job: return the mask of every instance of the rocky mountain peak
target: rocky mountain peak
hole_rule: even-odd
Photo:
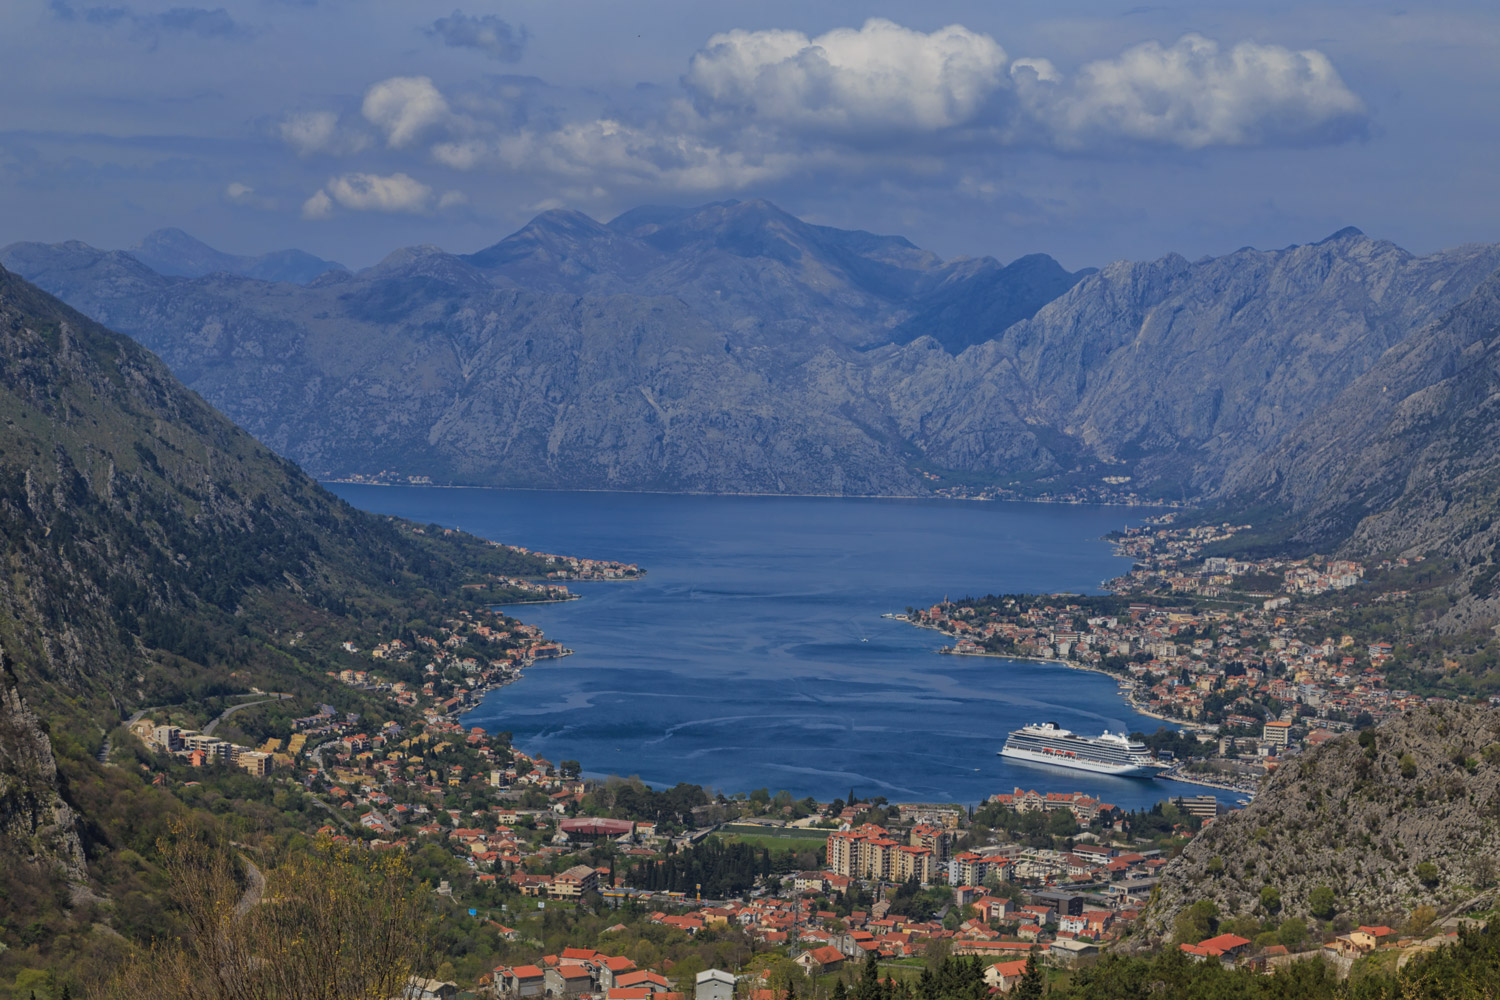
[[[1248,807],[1207,826],[1163,872],[1160,890],[1146,916],[1147,931],[1160,938],[1171,934],[1176,916],[1201,898],[1213,901],[1221,918],[1236,916],[1344,918],[1355,924],[1398,923],[1400,916],[1423,902],[1448,907],[1496,886],[1499,869],[1494,861],[1500,838],[1500,711],[1450,703],[1413,710],[1364,732],[1344,734],[1281,764]],[[1275,909],[1263,902],[1266,887],[1275,891]]]
[[[344,270],[343,266],[297,249],[280,250],[256,256],[230,254],[214,248],[179,228],[167,227],[150,232],[126,252],[159,274],[182,277],[200,277],[215,273],[226,273],[268,281],[308,282],[329,271]]]

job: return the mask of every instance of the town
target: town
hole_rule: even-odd
[[[630,778],[585,778],[579,760],[550,761],[511,747],[508,736],[464,725],[461,716],[486,694],[568,649],[493,607],[464,609],[371,642],[347,638],[337,650],[348,666],[328,674],[364,711],[319,704],[299,712],[290,696],[252,692],[208,723],[178,708],[143,714],[131,727],[146,754],[139,765],[157,784],[178,783],[186,794],[246,774],[298,802],[305,833],[374,851],[406,850],[439,900],[455,941],[462,941],[412,995],[451,996],[460,985],[502,997],[596,997],[606,1000],[749,997],[833,996],[873,969],[902,981],[947,961],[973,960],[989,989],[1007,993],[1039,958],[1052,975],[1086,961],[1130,932],[1168,860],[1228,808],[1212,795],[1169,795],[1152,810],[1133,813],[1067,788],[998,790],[978,806],[854,799],[819,802],[765,790],[727,795],[688,785],[658,791]],[[1169,514],[1158,525],[1122,534],[1116,544],[1138,561],[1111,596],[965,598],[896,616],[953,637],[952,654],[1034,658],[1109,673],[1136,707],[1180,727],[1142,735],[1172,768],[1165,776],[1253,796],[1260,780],[1290,754],[1424,700],[1387,682],[1391,642],[1357,642],[1350,633],[1311,639],[1336,613],[1320,600],[1367,585],[1364,566],[1344,561],[1247,562],[1200,555],[1236,528],[1172,530]],[[1314,952],[1347,964],[1381,947],[1429,947],[1433,915],[1415,911],[1399,931],[1386,926],[1233,925],[1179,935],[1190,959],[1266,967]],[[635,566],[547,556],[556,578],[503,580],[545,599],[568,599],[563,579],[626,579],[640,574]]]

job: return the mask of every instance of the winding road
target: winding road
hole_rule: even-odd
[[[276,695],[249,702],[238,704],[225,709],[221,714],[207,724],[202,731],[204,735],[212,735],[219,724],[231,715],[248,708],[276,701],[291,700],[291,694],[277,694]]]

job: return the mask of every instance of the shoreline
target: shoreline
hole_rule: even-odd
[[[1132,502],[1126,501],[1045,499],[1029,497],[950,497],[927,494],[780,493],[745,491],[637,490],[614,489],[512,486],[385,482],[315,477],[319,483],[390,488],[399,487],[462,490],[485,490],[511,492],[573,493],[661,496],[720,497],[850,500],[918,500],[963,503],[981,502],[996,503],[1028,503],[1131,508],[1157,508],[1173,510],[1195,510],[1192,506],[1170,501]]]
[[[1202,724],[1167,716],[1143,706],[1136,700],[1130,679],[1099,667],[1054,657],[1040,657],[983,651],[979,652],[961,652],[949,646],[935,651],[940,655],[998,658],[1025,662],[1054,665],[1070,669],[1093,673],[1115,679],[1125,702],[1138,714],[1175,725],[1187,730],[1197,732],[1211,732],[1213,728]],[[933,626],[913,622],[903,616],[891,615],[892,619],[904,621],[914,627],[935,631],[949,638],[956,639],[960,637]]]

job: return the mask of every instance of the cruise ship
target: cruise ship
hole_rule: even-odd
[[[1153,777],[1164,766],[1158,763],[1144,744],[1129,740],[1124,733],[1114,734],[1107,731],[1095,739],[1078,735],[1051,722],[1028,725],[1010,733],[999,755],[1017,760],[1054,765],[1110,775],[1133,777]]]

